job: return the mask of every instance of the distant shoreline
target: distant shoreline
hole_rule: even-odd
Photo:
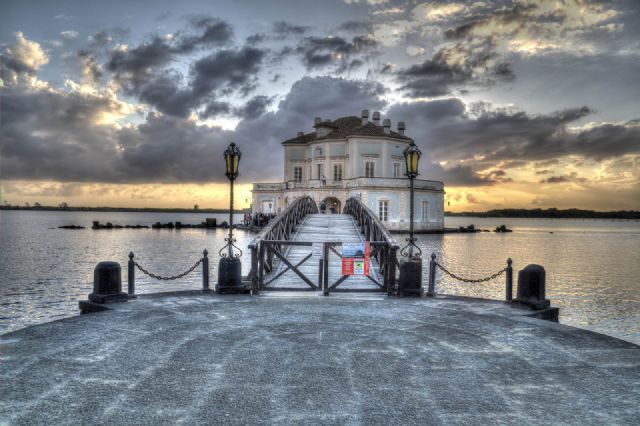
[[[636,220],[640,219],[640,211],[609,211],[605,212],[576,209],[559,209],[551,208],[549,209],[505,209],[482,212],[444,212],[445,216],[450,217],[508,218],[547,218],[570,219],[629,219]],[[0,206],[0,210],[48,211],[78,211],[101,212],[135,212],[158,213],[197,213],[228,214],[230,210],[222,209],[213,209],[203,208],[199,209],[177,208],[137,208],[115,207],[75,207],[69,206],[64,208],[53,206],[5,206]],[[242,214],[251,211],[248,209],[234,210],[234,214]]]
[[[0,210],[13,210],[36,211],[71,211],[108,212],[136,212],[159,213],[201,213],[224,214],[228,214],[230,210],[224,209],[209,209],[205,208],[197,209],[169,208],[136,208],[114,207],[70,207],[63,208],[51,206],[44,206],[36,207],[32,206],[28,207],[24,206],[0,206]],[[234,214],[242,214],[248,211],[244,209],[242,210],[234,210]]]
[[[604,212],[588,210],[574,209],[567,209],[563,210],[551,208],[549,209],[507,209],[493,210],[485,212],[445,212],[445,216],[454,217],[474,217],[497,218],[544,218],[569,219],[640,219],[640,211],[610,211]]]

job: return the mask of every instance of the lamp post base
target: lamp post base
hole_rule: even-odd
[[[400,268],[400,273],[398,289],[398,295],[403,296],[423,297],[424,291],[422,284],[422,258],[415,256],[417,257],[410,257],[403,261],[401,261]]]
[[[241,262],[239,258],[233,258],[225,257],[220,259],[218,271],[218,281],[216,287],[216,291],[219,293],[237,293],[244,292],[246,288],[242,285],[241,268]]]

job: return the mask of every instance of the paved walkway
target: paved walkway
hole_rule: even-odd
[[[352,216],[344,214],[312,214],[307,216],[302,224],[298,228],[291,239],[295,241],[304,241],[317,243],[337,241],[342,242],[360,242],[364,240],[356,227]],[[312,246],[289,246],[285,252],[286,257],[294,266],[312,252],[312,257],[305,261],[300,267],[300,271],[314,283],[318,285],[319,280],[318,276],[320,255],[313,252]],[[300,279],[301,278],[290,269],[268,286],[273,287],[297,289],[302,288],[306,289],[311,288]],[[363,276],[352,276],[339,285],[340,289],[361,289],[382,290],[374,282]],[[341,270],[341,258],[331,251],[329,258],[329,281],[330,285],[342,277]],[[281,261],[279,266],[270,274],[265,277],[266,283],[287,267]],[[384,282],[378,271],[378,266],[375,260],[371,264],[372,275],[380,283]],[[336,250],[341,254],[341,247],[337,246]]]
[[[635,424],[640,423],[640,347],[599,334],[520,316],[527,312],[510,308],[498,302],[444,298],[404,299],[373,295],[335,294],[325,298],[312,293],[285,294],[276,292],[257,297],[201,295],[146,297],[116,305],[116,310],[77,317],[28,328],[2,336],[0,363],[0,424],[378,424],[417,425],[464,424],[590,425]]]

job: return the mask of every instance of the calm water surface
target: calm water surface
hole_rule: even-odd
[[[118,261],[123,267],[123,277],[125,288],[127,254],[133,250],[139,263],[156,274],[173,275],[184,271],[200,258],[205,247],[210,252],[212,281],[216,280],[218,251],[224,243],[225,230],[184,229],[180,230],[125,229],[103,230],[62,230],[56,226],[75,224],[90,227],[93,220],[125,225],[175,221],[198,223],[211,216],[225,221],[225,215],[185,213],[42,212],[29,211],[0,211],[0,334],[27,326],[77,314],[77,302],[91,292],[93,271],[96,263],[106,260]],[[514,260],[514,281],[518,270],[531,263],[543,264],[547,272],[547,297],[561,309],[561,323],[595,330],[640,344],[640,221],[553,219],[456,218],[446,218],[446,227],[474,224],[477,228],[488,229],[504,224],[515,231],[507,234],[485,233],[433,235],[419,235],[419,244],[427,258],[434,251],[439,261],[456,274],[471,278],[489,275],[503,268],[508,257]],[[502,299],[504,295],[504,277],[482,284],[458,283],[440,273],[437,278],[437,291],[443,293]],[[136,273],[136,292],[145,293],[167,290],[201,288],[200,269],[179,281],[159,282]],[[244,250],[253,234],[235,230],[240,247]],[[248,273],[250,256],[243,256],[243,274]],[[406,236],[398,234],[397,239],[403,243]]]

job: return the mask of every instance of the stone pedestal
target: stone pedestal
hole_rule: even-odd
[[[403,296],[412,296],[421,297],[424,291],[422,284],[422,261],[420,257],[412,257],[407,259],[402,258],[400,265],[400,272],[398,290],[398,295]]]
[[[539,310],[548,308],[551,302],[545,298],[546,286],[546,274],[544,269],[541,265],[530,264],[518,273],[517,296],[516,303],[528,306],[533,309]]]

